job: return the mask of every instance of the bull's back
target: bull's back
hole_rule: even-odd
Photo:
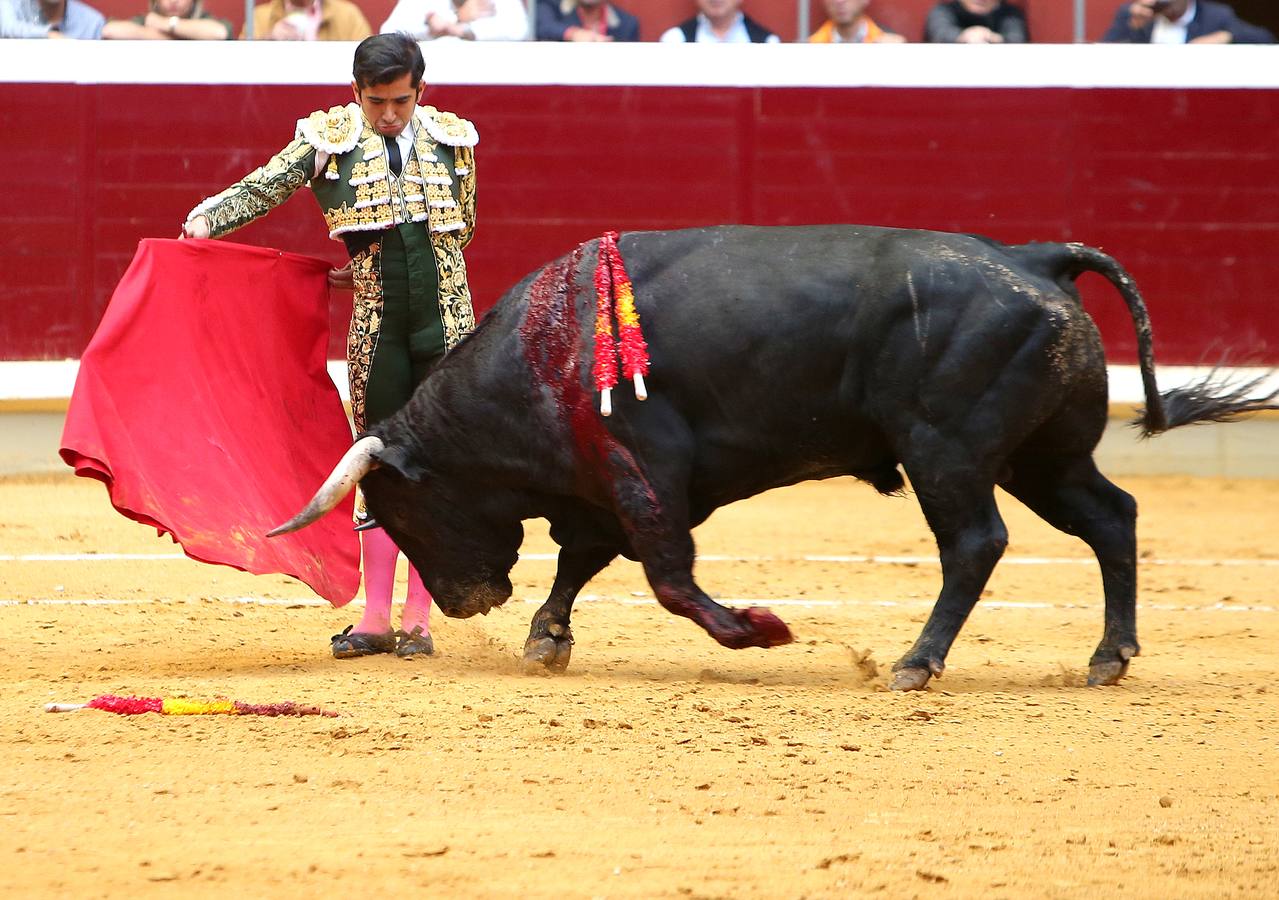
[[[873,400],[864,393],[889,389],[891,383],[928,370],[941,377],[971,360],[1017,349],[1017,338],[1037,328],[1061,329],[1083,312],[1053,278],[1050,244],[1028,251],[965,235],[854,226],[816,226],[787,228],[727,227],[624,235],[620,243],[650,344],[655,380],[670,374],[673,389],[735,415],[791,412]],[[760,392],[783,401],[760,406]]]
[[[812,477],[874,473],[896,463],[905,432],[922,418],[942,423],[980,413],[1003,415],[1000,381],[1008,367],[1018,366],[1020,392],[1034,391],[1041,408],[1008,410],[1029,431],[1068,398],[1071,374],[1060,362],[1065,356],[1096,370],[1101,355],[1094,328],[1059,273],[1067,252],[1060,244],[1015,248],[967,235],[854,226],[816,226],[788,228],[725,227],[622,235],[620,243],[650,347],[652,394],[679,414],[696,438],[697,471],[717,501]]]

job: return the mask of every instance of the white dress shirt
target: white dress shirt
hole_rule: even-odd
[[[698,13],[695,37],[695,43],[751,43],[750,37],[744,22],[744,14],[739,12],[733,24],[723,37],[717,36],[705,14]],[[672,27],[661,35],[660,42],[685,43],[686,39],[683,31],[678,27]],[[780,38],[775,34],[768,37],[764,43],[780,43]]]
[[[1170,21],[1159,14],[1155,16],[1151,40],[1151,44],[1183,44],[1187,42],[1188,27],[1196,14],[1197,6],[1195,0],[1191,0],[1185,13],[1178,20]]]
[[[440,14],[449,23],[457,22],[457,11],[452,0],[399,0],[381,28],[381,33],[404,32],[419,40],[430,40],[431,36],[425,21],[431,14]],[[476,41],[522,41],[528,37],[528,13],[521,0],[494,0],[494,15],[466,22]]]

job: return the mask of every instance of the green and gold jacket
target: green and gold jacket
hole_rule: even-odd
[[[383,138],[366,120],[356,102],[313,113],[298,121],[294,140],[268,162],[222,192],[199,203],[187,217],[188,222],[200,215],[207,217],[213,238],[226,235],[265,215],[304,185],[310,186],[323,211],[332,238],[340,239],[358,232],[375,232],[406,221],[425,223],[439,274],[439,305],[447,352],[476,327],[462,251],[471,239],[475,224],[475,177],[474,148],[479,138],[471,122],[432,107],[419,107],[414,114],[414,153],[406,162],[398,182],[390,179]],[[370,354],[376,339],[382,296],[379,245],[375,240],[352,255],[356,302],[348,345],[348,359],[353,365]],[[315,175],[318,152],[329,154],[321,172]]]

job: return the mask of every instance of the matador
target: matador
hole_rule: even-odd
[[[383,34],[364,39],[355,51],[352,87],[355,102],[315,112],[298,121],[294,140],[265,164],[225,190],[199,203],[188,216],[182,234],[190,238],[222,237],[268,213],[304,185],[309,185],[324,213],[330,237],[344,241],[350,256],[354,303],[347,344],[348,379],[355,429],[360,432],[398,410],[439,360],[473,330],[475,322],[463,255],[475,226],[475,127],[464,119],[421,103],[425,63],[418,43],[404,34]],[[332,654],[339,659],[386,652],[408,657],[435,652],[429,628],[431,597],[413,567],[399,631],[390,628],[390,607],[398,549],[380,527],[360,530],[366,603],[362,620],[331,639]]]

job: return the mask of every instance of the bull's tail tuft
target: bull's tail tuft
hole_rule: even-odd
[[[1241,381],[1220,376],[1215,368],[1201,380],[1160,394],[1156,383],[1152,331],[1147,309],[1132,277],[1116,260],[1099,250],[1078,243],[1065,245],[1071,258],[1065,268],[1072,278],[1087,270],[1106,277],[1122,296],[1130,312],[1136,335],[1145,402],[1132,424],[1140,430],[1142,437],[1151,437],[1183,425],[1207,422],[1230,422],[1261,411],[1279,408],[1279,388],[1261,397],[1251,397],[1270,374]]]
[[[1244,380],[1232,379],[1218,374],[1216,368],[1197,381],[1159,394],[1162,406],[1163,427],[1153,429],[1145,408],[1138,409],[1138,417],[1130,423],[1140,429],[1142,438],[1151,437],[1170,429],[1189,424],[1213,422],[1232,422],[1262,411],[1279,409],[1279,387],[1262,396],[1254,396],[1269,376],[1265,374]]]

